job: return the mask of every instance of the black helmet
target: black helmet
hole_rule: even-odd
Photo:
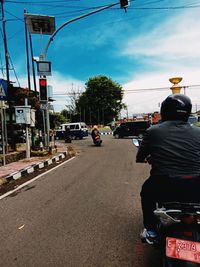
[[[173,94],[171,95],[170,95],[162,102],[161,107],[161,113],[162,121],[171,120],[178,120],[187,121],[190,115],[192,107],[192,104],[190,98],[184,95],[180,94]]]

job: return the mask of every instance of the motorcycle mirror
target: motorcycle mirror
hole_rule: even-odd
[[[136,146],[137,147],[139,147],[141,141],[137,139],[132,139],[132,144]]]

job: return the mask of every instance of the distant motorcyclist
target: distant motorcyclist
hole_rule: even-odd
[[[102,140],[100,138],[100,133],[98,129],[98,126],[96,125],[94,125],[92,129],[91,134],[93,141],[94,144],[101,144],[102,142]]]
[[[187,96],[180,94],[169,95],[162,103],[161,112],[162,122],[147,129],[140,146],[136,158],[136,162],[150,162],[151,166],[150,176],[143,184],[141,192],[141,199],[143,214],[144,229],[141,235],[142,238],[147,238],[151,239],[156,238],[156,219],[153,213],[156,207],[156,202],[161,201],[200,202],[200,128],[191,125],[187,122],[192,108],[191,100]]]

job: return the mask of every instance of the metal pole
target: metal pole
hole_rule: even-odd
[[[32,42],[32,38],[30,33],[29,32],[29,37],[30,47],[31,55],[32,67],[33,77],[34,87],[34,91],[37,92],[36,79],[35,71],[34,62],[33,49]]]
[[[26,158],[30,158],[30,145],[29,132],[29,128],[27,123],[26,126]],[[29,99],[25,98],[25,105],[27,108],[28,104],[28,100]]]
[[[105,6],[91,12],[87,13],[75,18],[68,21],[62,25],[56,30],[54,32],[51,36],[45,48],[44,53],[40,55],[40,60],[44,60],[44,61],[46,60],[46,56],[47,54],[48,48],[50,44],[53,40],[53,39],[60,30],[67,25],[71,23],[86,17],[97,13],[109,8],[110,8],[116,5],[119,5],[119,2],[117,2],[117,3]],[[80,112],[80,122],[81,120],[81,110]],[[50,133],[47,133],[47,139],[49,134]],[[47,124],[48,124],[47,120],[47,116],[46,119]],[[48,128],[47,126],[47,130],[48,132]],[[50,114],[46,115],[49,116],[49,115]],[[41,46],[42,48],[42,43]],[[48,143],[48,140],[47,141]]]
[[[9,55],[7,45],[7,41],[6,32],[5,23],[6,23],[4,15],[4,11],[3,0],[1,0],[1,4],[2,20],[3,35],[4,45],[5,54],[6,70],[6,74],[7,78],[8,86],[10,85],[9,68]]]
[[[5,149],[5,153],[8,153],[8,143],[7,132],[6,117],[6,108],[7,107],[3,108],[3,112],[4,122],[4,126],[5,138],[5,142],[6,148]]]
[[[29,133],[28,129],[29,130],[27,123],[26,125],[26,158],[30,158],[30,144]]]
[[[3,107],[1,107],[1,124],[2,138],[2,146],[3,160],[3,165],[4,167],[6,163],[5,156],[5,135],[4,122],[4,118]]]
[[[49,144],[50,136],[49,138],[50,127],[49,114],[48,101],[46,103],[46,126],[47,130],[46,128],[47,134],[47,146],[49,149],[50,142]]]
[[[12,113],[12,104],[10,100],[11,96],[11,94],[10,89],[11,91],[10,84],[9,66],[9,54],[7,44],[6,27],[6,22],[4,14],[4,9],[3,2],[5,1],[1,0],[1,4],[2,22],[3,35],[4,47],[5,55],[6,71],[6,75],[8,87],[8,99],[9,111],[9,119],[11,135],[11,147],[14,148],[15,148],[14,138],[13,134],[13,130]],[[6,119],[5,121],[5,134],[6,148],[6,152],[8,152],[7,149],[8,140],[7,139],[7,130]],[[5,111],[2,112],[5,113]]]
[[[28,42],[28,38],[27,25],[25,15],[24,17],[25,33],[26,46],[26,50],[27,64],[27,68],[28,82],[28,86],[29,90],[31,90],[30,75],[30,70],[29,57],[29,53]],[[26,10],[24,10],[24,15],[26,12]]]
[[[45,144],[44,145],[46,146],[46,126],[45,115],[45,111],[46,110],[42,109],[43,119],[44,133],[44,142]]]
[[[71,23],[86,17],[97,13],[110,8],[114,6],[119,5],[119,2],[105,6],[93,11],[82,15],[70,20],[63,24],[56,30],[54,32],[50,37],[50,38],[45,48],[43,57],[46,58],[46,55],[50,44],[53,40],[56,35],[62,28]]]

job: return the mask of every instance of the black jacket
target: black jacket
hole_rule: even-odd
[[[152,163],[151,175],[165,175],[169,176],[190,175],[200,175],[200,127],[192,126],[188,123],[180,121],[165,121],[160,124],[152,126],[147,130],[144,136],[136,157],[136,162],[144,162],[145,158],[151,155],[151,165]]]
[[[91,133],[91,135],[94,142],[96,136],[100,134],[98,130],[99,129],[93,129]]]

